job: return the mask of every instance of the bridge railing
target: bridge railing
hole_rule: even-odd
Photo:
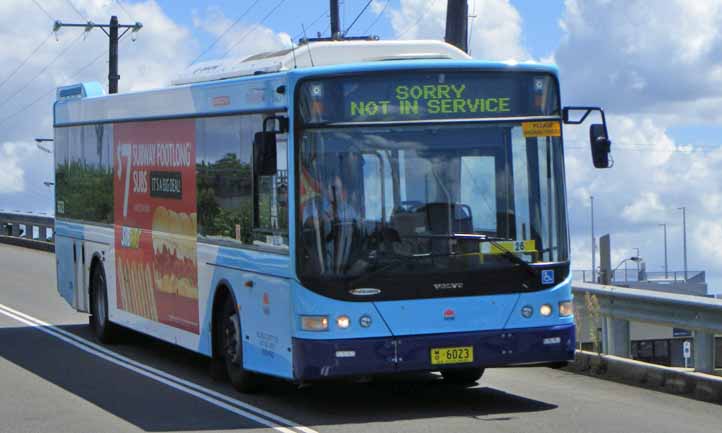
[[[629,358],[631,349],[630,332],[630,321],[683,329],[693,331],[693,354],[695,371],[707,373],[713,372],[715,367],[715,334],[722,334],[722,300],[696,296],[595,284],[574,281],[572,285],[575,296],[575,305],[578,319],[587,323],[580,323],[580,330],[586,327],[597,318],[599,323],[590,325],[602,327],[601,349],[604,353]]]
[[[52,250],[54,241],[54,219],[52,216],[36,214],[5,212],[0,212],[0,242],[24,246],[28,246],[48,250]]]

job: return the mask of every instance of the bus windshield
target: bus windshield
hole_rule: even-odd
[[[494,282],[499,286],[496,291],[517,291],[530,288],[524,276],[514,279],[508,271],[515,266],[508,256],[509,251],[529,263],[563,262],[569,259],[564,196],[563,155],[559,133],[537,136],[529,128],[541,123],[501,120],[496,122],[414,125],[365,125],[306,129],[300,132],[298,143],[298,270],[301,280],[308,286],[343,289],[359,287],[403,286],[410,276],[441,282],[462,280],[482,291]],[[558,122],[546,122],[548,127],[558,128]],[[500,280],[491,275],[510,277]]]

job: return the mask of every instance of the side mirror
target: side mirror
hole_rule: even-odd
[[[257,132],[254,137],[253,150],[253,168],[255,176],[273,176],[277,174],[277,157],[276,132]]]
[[[611,148],[611,142],[607,136],[605,125],[601,124],[592,124],[590,127],[590,143],[593,163],[595,168],[610,168],[609,159],[609,155]]]

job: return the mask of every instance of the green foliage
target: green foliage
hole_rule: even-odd
[[[104,223],[113,223],[113,175],[110,169],[87,165],[79,160],[68,163],[56,166],[56,181],[55,190],[57,203],[62,202],[63,213],[57,212],[58,216],[85,221]],[[56,212],[61,207],[57,205]]]
[[[251,171],[249,165],[241,162],[234,153],[230,153],[215,162],[197,164],[197,175],[198,221],[200,234],[206,236],[218,236],[239,240],[244,243],[251,243],[251,220],[252,216],[251,189]],[[236,226],[240,226],[240,239],[236,238]]]

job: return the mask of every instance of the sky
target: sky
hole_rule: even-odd
[[[611,233],[613,264],[635,254],[638,247],[649,271],[663,271],[664,243],[662,223],[668,224],[669,269],[682,270],[682,205],[687,208],[689,270],[706,270],[713,290],[722,291],[722,32],[717,28],[722,19],[722,0],[629,0],[622,2],[606,0],[470,0],[470,53],[475,58],[493,60],[530,60],[559,65],[563,105],[602,105],[607,113],[615,167],[596,171],[591,164],[587,125],[564,127],[573,270],[591,268],[590,195],[595,197],[596,234]],[[52,213],[52,190],[42,183],[53,178],[52,156],[35,147],[33,137],[52,137],[52,108],[55,87],[82,81],[97,81],[107,86],[107,37],[101,32],[67,28],[53,35],[52,21],[77,22],[106,22],[113,13],[123,22],[143,21],[135,42],[127,35],[120,45],[120,92],[164,87],[193,61],[242,56],[287,46],[304,35],[328,34],[327,0],[3,0],[0,4],[0,136],[0,209]],[[443,38],[446,0],[374,0],[350,30],[350,35],[375,34],[384,39]],[[346,29],[368,0],[341,0],[341,27]]]

